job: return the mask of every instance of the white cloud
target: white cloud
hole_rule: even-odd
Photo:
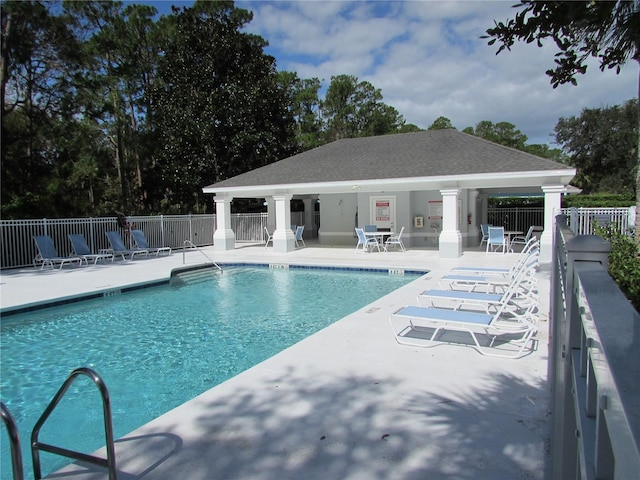
[[[332,75],[349,74],[370,82],[381,90],[386,103],[395,107],[408,121],[426,129],[438,116],[446,116],[459,129],[476,125],[480,120],[509,121],[529,137],[529,143],[550,143],[554,126],[560,117],[579,115],[582,109],[616,105],[635,97],[638,91],[637,64],[627,64],[621,74],[599,71],[597,64],[589,65],[588,74],[577,78],[578,87],[566,85],[553,90],[544,72],[553,66],[554,44],[539,48],[534,44],[516,44],[511,51],[495,55],[497,46],[487,46],[487,40],[479,38],[495,22],[512,18],[517,10],[510,7],[514,2],[508,1],[374,1],[370,2],[318,1],[236,2],[236,6],[254,11],[254,19],[247,29],[264,37],[271,44],[267,52],[276,57],[279,69],[296,71],[301,78],[319,77],[327,86]]]

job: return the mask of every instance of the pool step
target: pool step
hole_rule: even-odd
[[[195,284],[211,280],[212,276],[222,273],[214,264],[202,264],[194,266],[176,268],[172,270],[170,280],[170,286],[179,286]]]

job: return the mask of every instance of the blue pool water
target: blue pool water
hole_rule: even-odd
[[[29,439],[34,425],[48,403],[74,368],[85,366],[94,369],[105,381],[111,397],[115,438],[120,437],[158,416],[247,369],[414,279],[416,275],[392,276],[385,273],[303,269],[250,268],[230,268],[206,281],[180,287],[162,286],[2,318],[0,348],[2,353],[0,395],[17,422],[21,438],[26,477],[32,477]],[[39,440],[89,453],[104,444],[100,397],[95,386],[86,377],[78,377],[41,431]],[[11,479],[9,446],[4,426],[1,433],[1,480]],[[42,452],[41,459],[44,475],[68,463],[67,459]]]

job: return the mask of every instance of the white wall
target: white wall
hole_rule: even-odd
[[[371,223],[370,198],[374,196],[394,196],[396,200],[396,215],[394,231],[398,233],[404,225],[403,241],[406,247],[429,248],[438,249],[438,236],[442,228],[442,221],[437,219],[429,219],[429,201],[441,201],[442,197],[439,191],[414,191],[412,192],[386,192],[378,194],[362,193],[324,194],[319,196],[320,204],[320,223],[319,242],[323,245],[354,246],[358,243],[354,233],[356,206],[358,213],[358,226],[361,227]],[[462,190],[460,194],[461,206],[459,229],[462,236],[464,246],[477,245],[477,240],[472,236],[468,236],[469,227],[467,221],[469,195],[467,190]],[[423,224],[421,228],[414,226],[414,219],[417,215],[423,217]],[[471,220],[477,223],[477,218]]]

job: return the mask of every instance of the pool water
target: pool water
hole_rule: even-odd
[[[0,395],[19,426],[26,478],[31,476],[30,434],[37,420],[71,371],[82,366],[94,369],[108,386],[112,406],[114,435],[118,438],[188,400],[236,375],[416,278],[416,275],[394,276],[378,272],[305,269],[273,269],[257,267],[227,268],[222,275],[216,274],[209,280],[180,287],[162,286],[2,318],[0,342],[1,359]],[[87,378],[78,376],[39,434],[41,441],[90,453],[104,444],[101,402],[97,387]],[[0,476],[2,480],[12,478],[8,438],[4,430],[0,436],[2,466]],[[67,458],[40,453],[43,475],[69,463]]]

